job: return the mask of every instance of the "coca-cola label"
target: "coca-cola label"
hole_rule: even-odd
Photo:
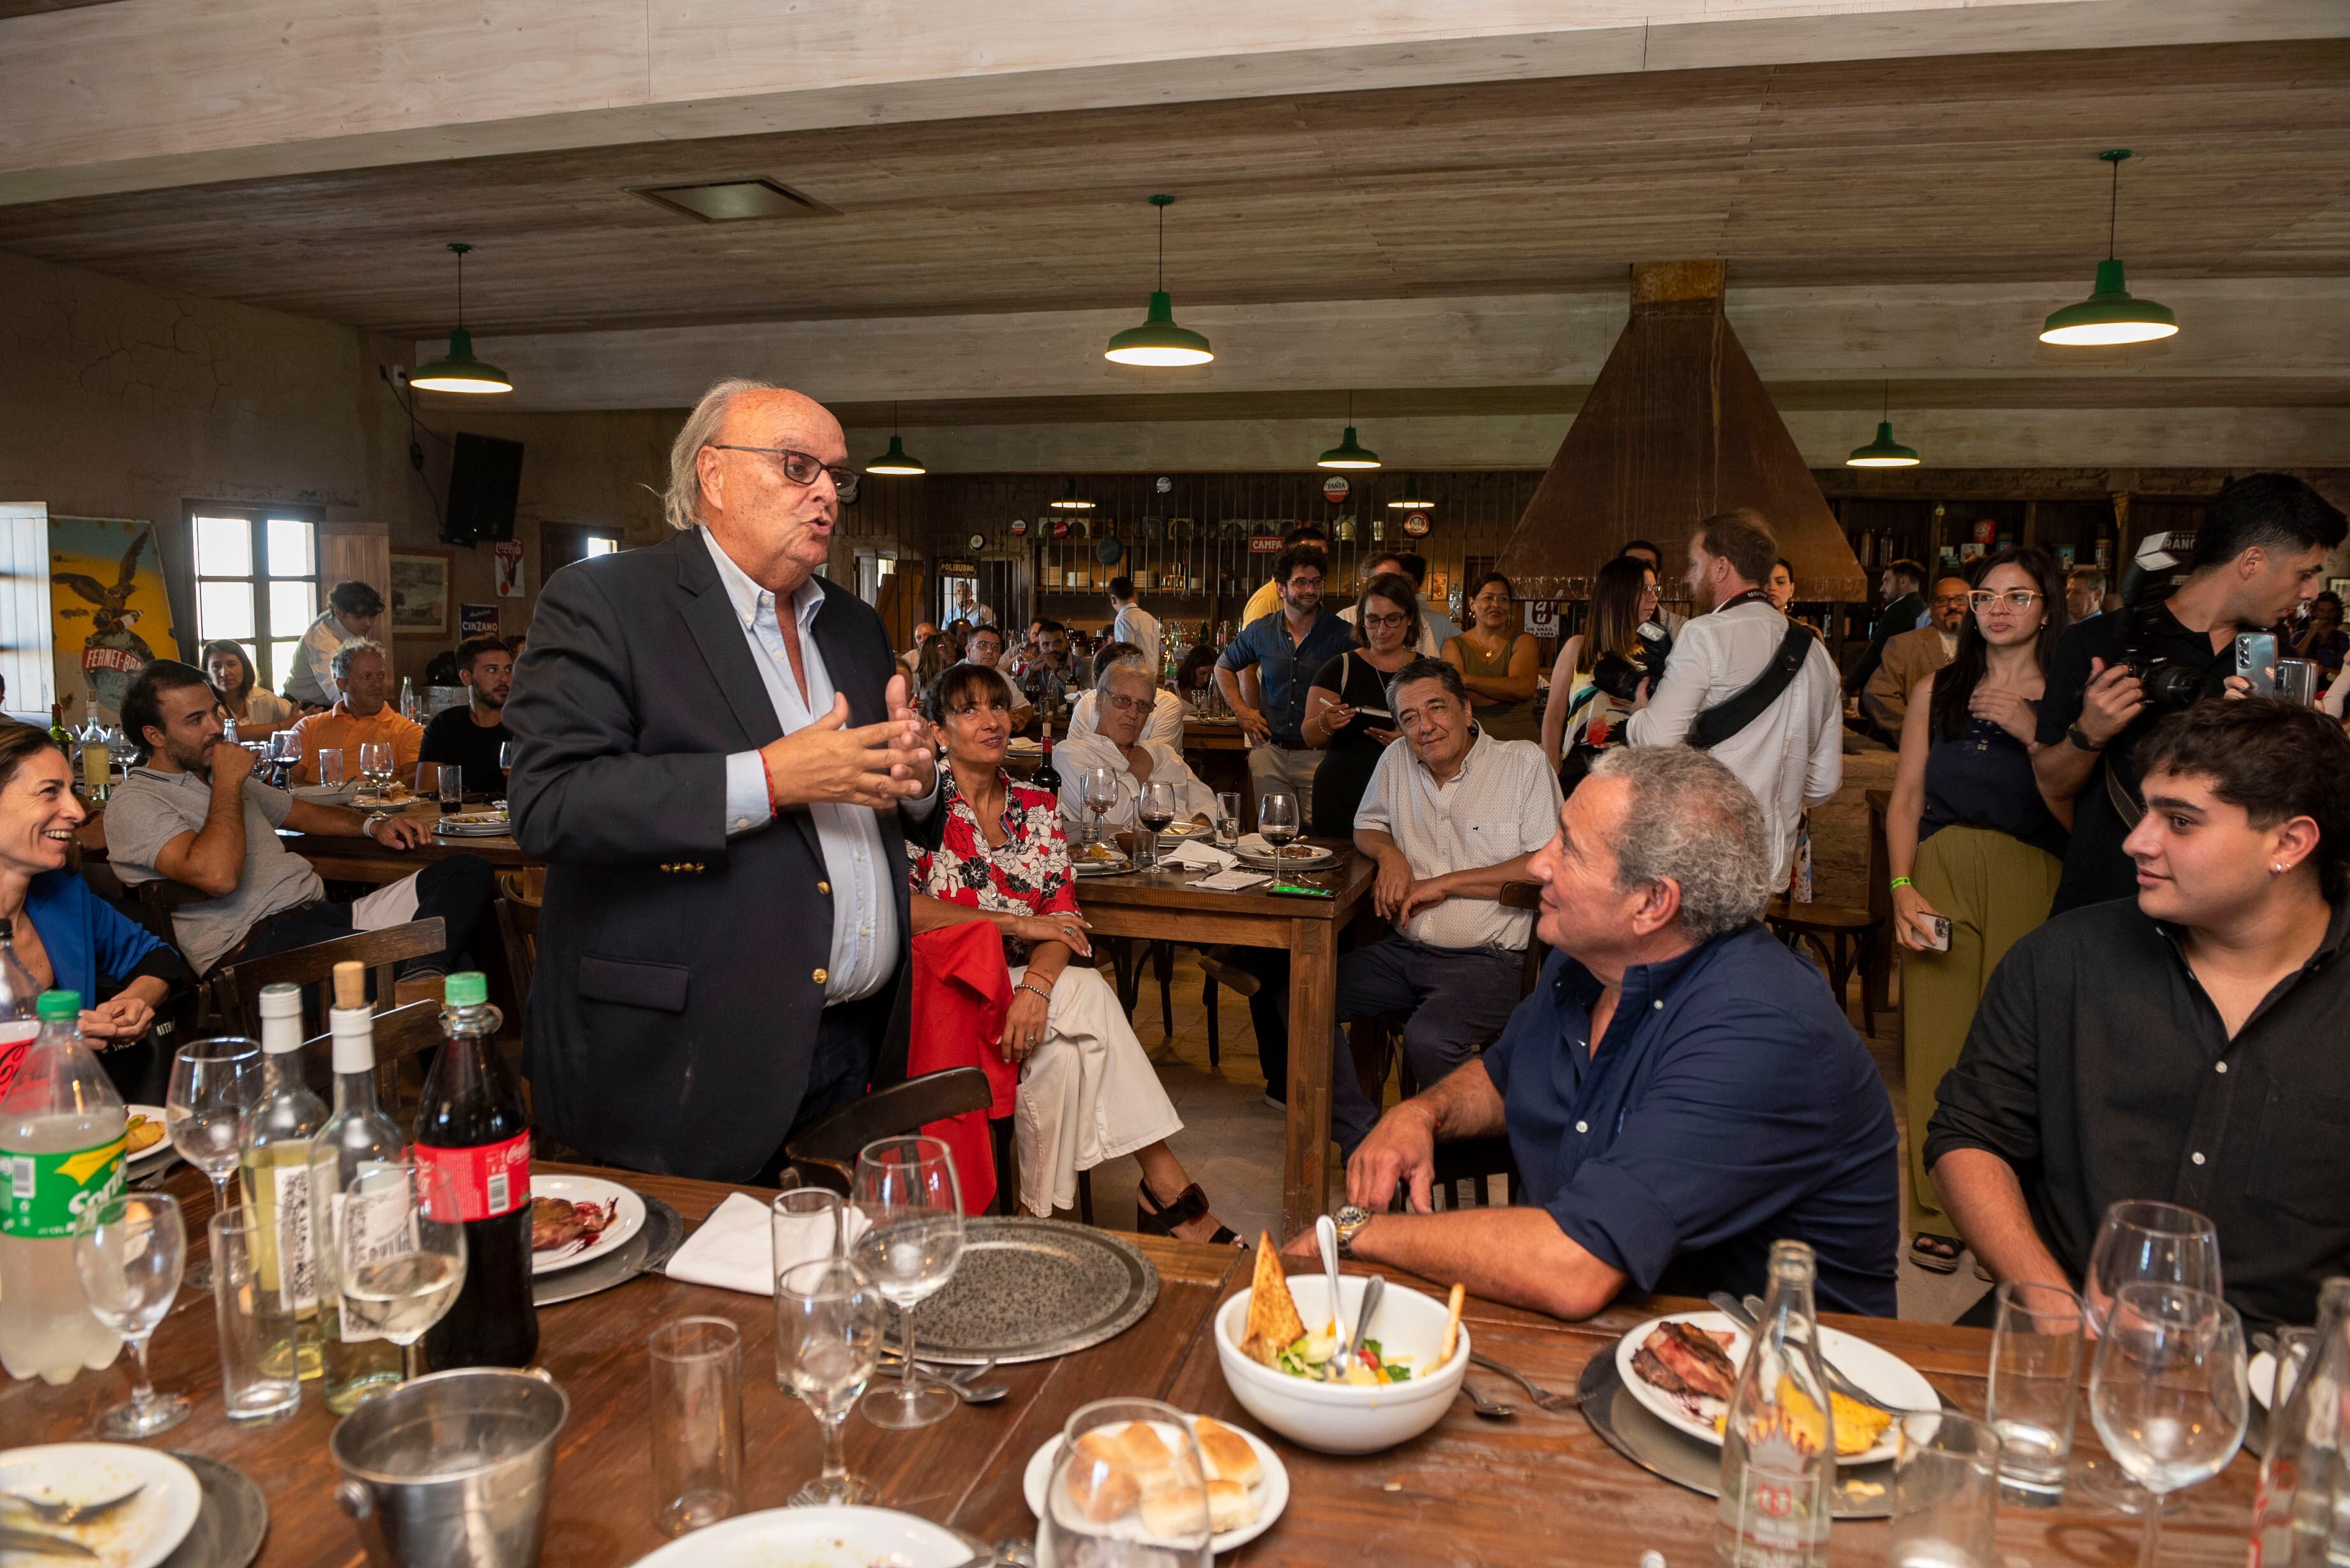
[[[5,1096],[14,1081],[38,1031],[37,1023],[30,1021],[0,1023],[0,1096]]]
[[[432,1219],[465,1222],[501,1217],[526,1205],[530,1200],[529,1136],[526,1131],[499,1144],[456,1148],[417,1145],[414,1152],[418,1160],[446,1172],[455,1199],[456,1213],[445,1214],[427,1205]]]

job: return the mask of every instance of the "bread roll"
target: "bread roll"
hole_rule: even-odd
[[[1128,1424],[1116,1439],[1123,1460],[1139,1472],[1167,1468],[1172,1461],[1172,1453],[1162,1438],[1148,1422],[1137,1421]]]
[[[1087,1459],[1121,1465],[1125,1463],[1124,1451],[1107,1429],[1097,1428],[1080,1435],[1073,1445],[1075,1452]]]
[[[1212,1532],[1219,1534],[1243,1528],[1255,1521],[1260,1508],[1247,1486],[1234,1480],[1218,1479],[1208,1482],[1207,1490]]]
[[[1133,1510],[1141,1500],[1141,1489],[1134,1473],[1123,1467],[1097,1459],[1072,1464],[1066,1472],[1066,1484],[1070,1500],[1092,1522],[1110,1522]]]
[[[1187,1539],[1195,1527],[1204,1497],[1200,1487],[1170,1487],[1142,1502],[1142,1519],[1146,1531],[1155,1538],[1178,1541]]]
[[[1210,1473],[1214,1478],[1236,1481],[1244,1488],[1255,1485],[1263,1470],[1255,1449],[1240,1433],[1211,1417],[1201,1417],[1194,1419],[1194,1434]]]

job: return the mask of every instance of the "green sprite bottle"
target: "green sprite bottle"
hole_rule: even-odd
[[[115,1360],[121,1340],[89,1314],[72,1258],[72,1238],[97,1205],[122,1191],[126,1133],[125,1105],[78,1034],[79,995],[73,992],[47,991],[36,999],[38,1030],[0,1099],[0,1364],[11,1376],[64,1385],[84,1369],[99,1370]]]

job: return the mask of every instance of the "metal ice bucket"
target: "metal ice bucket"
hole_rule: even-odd
[[[374,1568],[534,1568],[540,1557],[553,1469],[554,1441],[567,1415],[567,1397],[542,1374],[461,1368],[425,1376],[369,1397],[339,1423],[330,1437],[330,1451],[344,1474],[336,1499],[355,1522]]]

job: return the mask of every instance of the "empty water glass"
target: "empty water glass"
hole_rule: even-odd
[[[345,753],[340,749],[323,749],[317,753],[316,762],[319,784],[328,789],[341,789],[346,780]]]
[[[1215,826],[1215,841],[1218,846],[1229,851],[1236,847],[1241,829],[1242,798],[1238,792],[1220,792],[1216,794],[1217,807],[1217,820]]]
[[[207,1225],[223,1372],[223,1397],[226,1417],[233,1425],[262,1425],[294,1415],[299,1404],[295,1309],[276,1286],[265,1283],[257,1258],[265,1228],[240,1208],[215,1213]]]
[[[445,813],[462,809],[463,798],[463,779],[462,764],[453,763],[438,763],[437,791],[442,808]]]
[[[785,1269],[777,1279],[775,1296],[777,1381],[780,1386],[806,1404],[820,1423],[824,1444],[823,1471],[795,1492],[790,1501],[795,1505],[846,1505],[870,1501],[875,1494],[870,1484],[847,1471],[841,1446],[842,1427],[875,1371],[885,1325],[884,1303],[860,1269],[844,1259],[820,1259]]]
[[[1998,1286],[1986,1417],[2002,1440],[2000,1478],[2002,1493],[2010,1501],[2027,1507],[2053,1506],[2061,1499],[2069,1465],[2077,1409],[2076,1392],[2083,1364],[2083,1315],[2078,1296],[2061,1286],[2012,1282]]]
[[[1988,1424],[1954,1412],[1908,1412],[1895,1418],[1897,1447],[1893,1470],[1891,1565],[1895,1568],[2001,1568],[1994,1537],[2002,1442]]]
[[[259,1096],[263,1076],[262,1052],[250,1038],[230,1036],[191,1041],[175,1051],[166,1093],[166,1130],[176,1152],[212,1180],[214,1213],[230,1209],[230,1179],[238,1172],[243,1114]],[[190,1271],[184,1282],[197,1289],[210,1289],[213,1280],[207,1266]]]
[[[870,1227],[852,1241],[853,1257],[882,1297],[898,1308],[904,1338],[905,1365],[899,1381],[868,1394],[862,1406],[867,1419],[885,1428],[910,1428],[942,1420],[958,1407],[959,1395],[942,1380],[917,1376],[914,1308],[951,1282],[963,1248],[963,1215],[958,1179],[948,1146],[935,1137],[909,1137],[878,1140],[859,1152],[853,1199]]]
[[[2112,1299],[2093,1363],[2087,1397],[2093,1425],[2113,1459],[2158,1501],[2147,1509],[2137,1568],[2155,1568],[2164,1498],[2208,1480],[2224,1469],[2241,1448],[2248,1419],[2247,1365],[2241,1323],[2235,1310],[2214,1294],[2173,1284],[2144,1282],[2123,1286]]]
[[[650,1335],[651,1414],[650,1451],[658,1529],[673,1537],[728,1517],[740,1507],[743,1448],[740,1333],[733,1322],[715,1316],[692,1316],[662,1324]]]
[[[152,1387],[148,1363],[149,1342],[155,1329],[171,1309],[181,1282],[185,1252],[184,1221],[177,1199],[165,1192],[132,1192],[100,1202],[73,1241],[74,1261],[88,1308],[102,1324],[123,1336],[134,1351],[135,1380],[130,1402],[105,1413],[99,1430],[113,1438],[143,1438],[171,1428],[187,1419],[191,1404],[181,1395],[158,1395]]]

